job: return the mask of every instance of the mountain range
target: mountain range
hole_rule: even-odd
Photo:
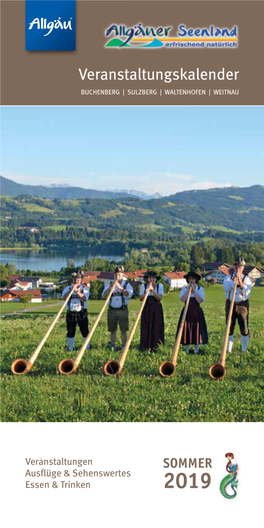
[[[53,183],[47,186],[20,184],[13,181],[2,176],[0,176],[0,180],[1,196],[16,196],[20,195],[37,196],[41,198],[48,198],[53,199],[57,198],[62,199],[77,199],[86,198],[110,199],[133,196],[143,199],[154,199],[162,197],[159,193],[149,195],[141,191],[133,190],[121,190],[117,189],[111,190],[100,190],[86,189],[84,188],[71,186],[67,184],[63,184]]]
[[[129,193],[123,192],[100,191],[91,189],[85,189],[80,187],[62,186],[53,185],[49,187],[20,184],[13,181],[2,176],[0,176],[0,187],[2,196],[16,196],[21,195],[36,196],[41,198],[58,199],[76,199],[87,198],[96,199],[94,198],[103,199],[109,199],[127,197]]]

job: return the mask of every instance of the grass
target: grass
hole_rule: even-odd
[[[167,204],[162,205],[162,208],[175,207],[177,204],[170,202],[165,203]]]
[[[109,218],[115,217],[121,215],[125,214],[122,211],[118,210],[111,210],[109,211],[108,211],[100,215],[101,217],[106,219]]]
[[[240,197],[241,196],[232,195],[228,195],[229,198],[239,201],[244,201],[244,198]]]
[[[63,202],[64,205],[71,206],[78,206],[82,203],[85,203],[85,200],[83,199],[64,199]]]
[[[136,208],[132,206],[129,206],[125,204],[117,203],[118,207],[121,208],[125,209],[126,210],[135,210]]]
[[[195,233],[195,229],[192,228],[185,225],[178,224],[174,224],[173,227],[176,228],[180,228],[185,232],[190,234],[194,234]]]
[[[54,225],[50,226],[46,226],[42,229],[45,230],[62,231],[66,231],[67,226],[65,225]]]
[[[27,309],[28,310],[35,308],[41,308],[41,310],[39,310],[44,312],[48,311],[48,309],[45,305],[56,303],[58,303],[58,305],[61,305],[61,301],[60,301],[56,299],[52,299],[48,300],[41,301],[43,302],[41,303],[33,303],[11,302],[1,302],[0,305],[0,315],[4,315],[8,313],[13,313],[18,311]],[[34,311],[31,312],[34,313]]]
[[[155,212],[151,210],[146,208],[138,208],[137,211],[143,215],[153,215],[154,213]]]
[[[227,357],[225,380],[213,381],[208,374],[209,367],[219,359],[225,329],[223,289],[216,286],[206,290],[206,303],[204,309],[208,325],[210,344],[203,347],[203,355],[189,355],[181,348],[175,377],[163,380],[158,373],[160,363],[171,357],[175,335],[175,330],[181,307],[177,292],[167,295],[163,300],[165,320],[166,344],[155,353],[139,352],[139,327],[137,330],[122,373],[118,378],[108,378],[103,373],[103,366],[108,359],[119,357],[120,351],[113,355],[108,349],[108,336],[105,314],[93,339],[93,349],[85,353],[77,372],[68,377],[58,375],[57,366],[62,357],[75,357],[82,343],[82,338],[77,331],[75,352],[71,354],[67,351],[64,315],[58,322],[29,374],[15,378],[10,371],[11,362],[18,357],[29,358],[51,323],[57,308],[15,316],[2,320],[2,349],[1,421],[136,421],[221,422],[263,421],[263,340],[264,336],[263,323],[264,310],[263,306],[264,288],[254,288],[251,295],[250,318],[251,339],[248,352],[241,355],[239,334],[236,328],[233,353]],[[91,301],[89,305],[90,327],[102,305],[102,301]],[[139,307],[139,300],[132,300],[130,304],[130,329]]]
[[[242,233],[239,231],[219,225],[212,225],[207,227],[209,228],[207,229],[212,229],[220,231],[233,233],[238,234]]]
[[[152,223],[148,223],[150,224],[140,224],[138,227],[142,228],[146,230],[151,230],[164,229],[163,227]]]
[[[51,214],[53,212],[52,209],[42,206],[32,203],[22,203],[23,207],[29,212],[38,212],[47,213]]]

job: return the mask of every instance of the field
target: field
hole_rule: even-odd
[[[20,357],[28,359],[48,328],[58,308],[44,308],[38,312],[16,315],[1,320],[2,329],[1,348],[2,352],[1,365],[2,374],[1,393],[1,421],[130,421],[221,422],[263,421],[263,379],[264,365],[263,352],[264,288],[254,288],[251,295],[250,316],[251,338],[248,353],[241,354],[238,328],[236,328],[233,352],[227,359],[225,380],[213,381],[208,374],[209,367],[219,359],[225,329],[223,289],[218,285],[206,290],[206,301],[204,309],[208,325],[210,344],[203,347],[201,356],[189,355],[181,347],[177,371],[172,379],[163,379],[158,375],[159,364],[166,359],[170,359],[174,342],[176,324],[181,308],[177,293],[167,295],[163,300],[165,319],[166,345],[154,353],[139,351],[139,332],[138,328],[122,372],[118,378],[108,378],[103,373],[103,366],[109,358],[118,359],[120,352],[120,340],[119,349],[114,358],[108,348],[108,337],[105,314],[93,339],[93,348],[85,354],[77,372],[68,377],[62,377],[56,369],[60,360],[69,356],[66,346],[65,320],[63,316],[56,326],[29,374],[15,378],[10,371],[10,365],[15,358]],[[102,301],[93,301],[89,303],[90,327],[102,305]],[[139,308],[139,301],[133,300],[130,304],[130,328]],[[75,358],[83,339],[78,332],[74,354],[70,356]]]

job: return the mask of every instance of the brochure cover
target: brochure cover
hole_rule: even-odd
[[[223,523],[260,526],[263,460],[264,185],[264,106],[263,33],[264,1],[244,0],[1,0],[1,248],[0,252],[1,394],[1,516],[3,527],[71,526],[116,527],[179,525],[223,528]]]

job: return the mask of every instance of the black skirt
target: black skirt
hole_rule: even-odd
[[[190,298],[190,301],[184,325],[181,340],[181,345],[193,345],[208,344],[208,336],[206,323],[203,311],[198,303],[195,298]],[[177,329],[176,338],[178,333],[184,308],[183,308],[181,312]]]
[[[164,344],[164,322],[163,311],[161,302],[154,298],[154,296],[150,296],[147,300],[146,304],[143,310],[141,320],[140,349],[148,349],[152,350],[157,348],[160,343]]]

